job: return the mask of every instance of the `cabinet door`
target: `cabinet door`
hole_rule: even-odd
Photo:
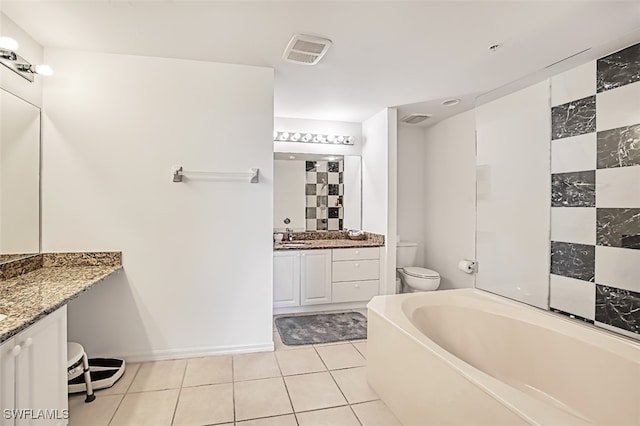
[[[16,364],[16,394],[15,407],[21,409],[44,410],[42,414],[48,418],[28,419],[22,419],[16,423],[21,426],[32,425],[65,425],[69,422],[64,418],[64,414],[68,408],[67,383],[67,344],[66,321],[66,305],[36,323],[15,337],[16,343],[21,346],[21,353],[15,358]]]
[[[301,305],[307,305],[331,303],[331,250],[310,250],[301,253]]]
[[[13,351],[16,345],[15,339],[11,338],[4,342],[0,346],[0,407],[3,411],[0,414],[0,425],[5,426],[14,426],[15,424],[13,417],[7,418],[5,410],[12,410],[15,406],[15,355]]]
[[[274,267],[273,308],[297,306],[300,306],[300,260],[301,256],[299,251],[291,252],[274,252]]]

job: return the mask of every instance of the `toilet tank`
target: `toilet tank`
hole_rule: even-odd
[[[397,241],[396,260],[396,268],[402,268],[416,265],[418,244],[419,243],[407,241]]]

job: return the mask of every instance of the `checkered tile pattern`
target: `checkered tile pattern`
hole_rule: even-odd
[[[552,185],[550,306],[552,310],[635,338],[640,339],[640,43],[551,78],[552,104],[551,179]]]
[[[306,161],[305,165],[306,169],[306,227],[307,231],[325,230],[333,231],[342,230],[344,214],[343,207],[344,188],[343,179],[344,165],[343,161]]]

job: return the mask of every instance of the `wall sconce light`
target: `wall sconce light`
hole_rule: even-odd
[[[9,69],[31,82],[34,82],[34,74],[46,76],[54,75],[51,67],[47,65],[34,65],[30,63],[18,54],[16,52],[19,46],[17,41],[9,37],[0,37],[0,63]]]
[[[274,131],[273,136],[273,140],[276,142],[293,142],[316,143],[332,144],[353,145],[354,143],[354,137],[346,135],[331,135],[307,133],[302,134],[297,132],[293,133],[284,131]]]

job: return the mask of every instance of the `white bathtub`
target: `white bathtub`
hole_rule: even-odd
[[[640,344],[553,314],[474,289],[463,289],[376,297],[368,304],[368,355],[367,372],[369,383],[405,426],[450,425],[537,425],[552,426],[577,425],[640,426]]]

